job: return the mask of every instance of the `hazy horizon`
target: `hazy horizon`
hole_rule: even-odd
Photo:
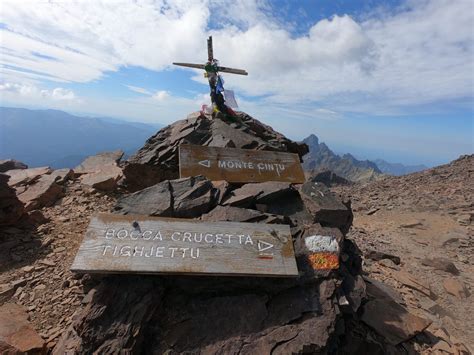
[[[294,139],[300,141],[312,134],[316,135],[320,142],[325,142],[333,152],[341,156],[348,153],[352,155],[359,160],[367,160],[374,161],[378,159],[381,159],[393,164],[399,163],[407,166],[414,165],[424,165],[428,167],[432,167],[448,163],[453,160],[457,159],[461,154],[449,160],[441,161],[438,163],[430,163],[429,161],[417,160],[412,156],[408,159],[396,159],[401,156],[381,153],[381,151],[374,151],[366,150],[362,147],[352,146],[349,144],[335,144],[317,132],[309,132],[304,137]],[[95,117],[89,114],[85,113],[68,112],[63,110],[51,109],[39,109],[24,107],[0,106],[0,107],[31,110],[32,111],[47,111],[51,110],[56,111],[63,112],[67,114],[81,118],[90,119],[96,119],[109,121],[118,124],[130,125],[132,126],[136,124],[142,125],[142,124],[158,131],[162,125],[158,123],[153,124],[149,122],[130,121],[125,118],[113,117]],[[13,157],[4,156],[3,152],[0,149],[0,159],[15,158]],[[136,146],[137,148],[145,143],[145,138],[142,143]],[[113,148],[116,149],[120,149],[119,144]],[[472,152],[467,152],[463,154],[472,154]],[[253,118],[261,120],[258,116]]]

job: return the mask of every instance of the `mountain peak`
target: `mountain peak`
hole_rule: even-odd
[[[319,139],[314,135],[310,135],[303,141],[309,145],[310,153],[305,158],[304,166],[306,170],[316,173],[328,170],[346,179],[354,182],[359,181],[371,180],[377,178],[381,173],[375,163],[368,161],[360,161],[351,154],[348,153],[343,155],[342,157],[336,154],[323,142],[319,143]]]
[[[315,147],[319,145],[319,141],[318,137],[314,134],[311,134],[302,141],[307,144],[310,147]]]

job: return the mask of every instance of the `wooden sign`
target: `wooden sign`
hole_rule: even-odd
[[[212,223],[199,221],[131,215],[100,214],[92,218],[87,231],[71,268],[71,271],[93,273],[143,273],[233,275],[274,276],[297,276],[298,274],[289,226],[285,225],[229,222],[218,222]]]
[[[192,145],[179,145],[179,159],[180,177],[187,177],[201,175],[205,176],[211,180],[225,180],[229,182],[252,182],[281,181],[295,183],[305,183],[304,173],[297,154],[281,152],[212,147]]]

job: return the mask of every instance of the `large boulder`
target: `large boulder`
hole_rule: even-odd
[[[178,121],[162,129],[153,136],[149,138],[143,147],[125,163],[123,168],[125,177],[123,183],[131,192],[154,184],[166,179],[175,179],[179,177],[178,160],[178,147],[182,144],[191,144],[209,146],[242,148],[243,149],[267,150],[297,153],[301,157],[308,152],[308,148],[305,144],[293,142],[274,130],[269,126],[263,124],[257,120],[242,112],[237,114],[237,119],[241,124],[227,122],[218,115],[214,119],[198,112],[190,115],[184,120]],[[141,180],[137,174],[139,169],[146,177]],[[128,165],[134,165],[133,169],[128,168]]]
[[[4,174],[0,173],[0,225],[8,225],[13,224],[19,220],[22,215],[24,211],[24,206],[22,202],[17,198],[15,190],[8,185],[9,176]]]

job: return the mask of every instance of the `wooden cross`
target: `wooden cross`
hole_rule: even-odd
[[[246,71],[241,69],[237,69],[220,66],[219,67],[217,59],[215,59],[213,55],[212,36],[210,36],[207,41],[208,53],[208,61],[204,64],[182,63],[172,63],[175,65],[193,68],[204,69],[205,71],[205,75],[208,79],[211,99],[214,109],[226,114],[233,116],[235,116],[235,114],[229,107],[225,105],[225,99],[223,95],[224,89],[222,80],[218,73],[223,72],[241,75],[249,75]]]
[[[214,72],[224,72],[241,75],[249,75],[246,71],[241,69],[237,69],[215,65],[217,61],[213,56],[213,51],[212,36],[210,36],[207,41],[208,53],[208,60],[206,64],[181,63],[173,62],[174,65],[182,66],[186,67],[202,69],[206,70],[208,73],[209,65],[213,65],[215,70]]]

